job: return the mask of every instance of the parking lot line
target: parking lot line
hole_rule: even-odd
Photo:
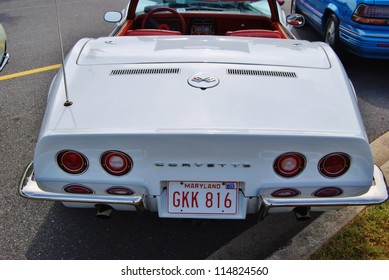
[[[1,76],[0,77],[0,81],[2,80],[6,80],[10,79],[24,76],[38,73],[52,70],[60,68],[62,64],[56,64],[54,65],[47,66],[45,67],[37,68],[25,71],[7,75]]]

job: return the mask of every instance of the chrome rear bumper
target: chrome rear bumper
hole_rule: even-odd
[[[286,198],[282,199],[278,198],[263,197],[259,196],[259,207],[258,211],[260,221],[266,216],[271,208],[275,207],[290,208],[313,207],[340,206],[347,206],[380,204],[388,200],[389,196],[389,190],[382,172],[376,165],[374,168],[374,177],[372,185],[368,192],[362,195],[353,197],[309,198]],[[22,197],[32,199],[37,199],[67,202],[103,204],[120,204],[134,206],[139,210],[145,209],[145,194],[140,194],[129,196],[121,196],[83,195],[47,192],[40,189],[34,180],[33,163],[30,163],[25,170],[19,184],[19,193]]]
[[[369,191],[360,196],[335,198],[334,197],[326,198],[286,198],[282,199],[278,198],[261,197],[262,203],[260,206],[259,215],[260,220],[266,216],[271,208],[276,207],[290,207],[294,208],[309,207],[318,207],[337,206],[341,207],[352,206],[371,205],[383,203],[389,199],[389,190],[384,175],[378,166],[374,166],[374,170],[372,186],[370,187]]]
[[[34,199],[50,200],[54,201],[69,202],[88,203],[99,204],[122,204],[126,205],[135,206],[139,210],[143,210],[145,203],[144,198],[144,194],[135,195],[127,196],[114,196],[88,195],[83,195],[60,193],[52,193],[41,190],[34,179],[33,163],[31,162],[26,168],[20,181],[18,190],[20,195],[25,198]]]

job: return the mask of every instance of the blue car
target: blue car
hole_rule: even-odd
[[[374,58],[389,59],[389,0],[380,0],[292,0],[291,7],[292,12],[298,12],[304,15],[307,21],[318,31],[323,35],[324,41],[336,50],[345,49],[352,53],[361,57]]]

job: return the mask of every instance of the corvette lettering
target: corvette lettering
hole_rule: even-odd
[[[251,168],[251,164],[249,163],[178,163],[174,162],[168,163],[158,162],[154,164],[157,167],[176,167],[189,168],[194,167],[199,168],[203,167],[204,168],[222,168],[226,167],[243,168]]]

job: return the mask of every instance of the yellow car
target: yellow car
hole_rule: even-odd
[[[9,54],[6,51],[6,36],[5,31],[1,24],[0,25],[0,71],[2,71],[7,63],[8,63],[9,58]]]

